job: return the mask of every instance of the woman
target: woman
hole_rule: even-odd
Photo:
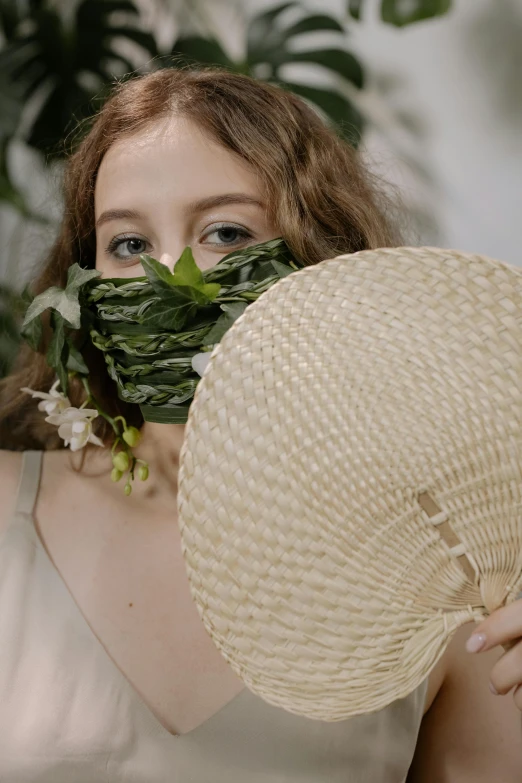
[[[520,741],[520,692],[513,699],[499,699],[487,689],[488,677],[501,694],[522,682],[522,643],[500,658],[495,646],[522,636],[522,609],[519,603],[495,613],[471,636],[470,648],[484,653],[472,656],[464,648],[471,629],[459,633],[427,683],[410,697],[376,714],[335,724],[304,719],[268,705],[245,689],[208,638],[189,593],[174,514],[176,506],[176,476],[184,425],[143,423],[137,405],[121,404],[96,350],[85,351],[96,398],[112,416],[121,414],[142,433],[134,455],[150,464],[150,479],[135,486],[130,499],[110,480],[111,450],[88,444],[79,457],[67,450],[21,390],[22,386],[47,392],[55,379],[43,357],[25,350],[17,372],[3,384],[2,438],[12,451],[2,452],[0,590],[0,779],[8,781],[198,781],[358,781],[398,783],[408,778],[425,783],[519,781],[522,764]],[[51,285],[64,286],[70,264],[97,268],[105,278],[141,276],[139,254],[149,253],[170,268],[188,244],[201,270],[209,268],[230,251],[283,236],[295,256],[310,264],[343,253],[398,243],[372,183],[354,151],[337,138],[300,100],[276,88],[224,72],[162,71],[121,85],[105,105],[69,164],[66,176],[64,218],[60,235],[34,288],[36,294]],[[94,436],[110,446],[111,432],[100,418]],[[74,405],[83,401],[80,387],[70,393]]]

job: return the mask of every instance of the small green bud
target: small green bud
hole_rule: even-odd
[[[141,439],[141,434],[139,430],[135,427],[131,426],[126,429],[123,433],[122,438],[130,447],[134,447],[138,445]]]
[[[114,482],[118,482],[121,478],[123,474],[122,471],[118,470],[115,466],[112,470],[111,475],[111,480]]]
[[[146,481],[149,475],[149,469],[147,465],[141,465],[138,469],[138,476],[141,481]]]
[[[124,487],[124,493],[127,497],[128,496],[131,494],[132,490],[131,484],[129,483],[127,483]]]
[[[128,470],[129,466],[129,459],[128,455],[125,451],[121,451],[114,455],[112,461],[115,468],[123,473]]]

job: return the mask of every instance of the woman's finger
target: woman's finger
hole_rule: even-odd
[[[475,628],[466,645],[468,651],[474,653],[488,650],[498,645],[506,645],[522,637],[522,600],[517,600],[509,605],[495,611]]]
[[[522,685],[522,642],[519,642],[507,652],[499,659],[491,671],[490,678],[491,685],[493,686],[492,690],[498,694],[503,695],[507,693],[513,688]]]

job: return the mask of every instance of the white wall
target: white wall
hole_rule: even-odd
[[[518,0],[454,0],[454,12],[445,18],[424,23],[400,31],[370,22],[361,27],[358,44],[368,61],[383,67],[397,68],[408,75],[412,97],[431,128],[428,161],[439,182],[438,203],[434,204],[441,224],[441,244],[460,249],[484,253],[515,264],[522,264],[522,244],[520,240],[522,181],[522,2]]]
[[[436,180],[431,200],[432,210],[440,225],[439,245],[482,253],[516,264],[522,264],[522,243],[520,237],[522,188],[522,0],[453,0],[453,11],[445,17],[416,24],[400,30],[381,23],[375,11],[376,3],[371,0],[371,12],[361,24],[353,26],[357,50],[371,68],[403,74],[408,85],[408,105],[415,107],[427,125],[428,134],[420,151]],[[398,181],[402,181],[400,166],[381,136],[368,137],[368,147],[382,159],[383,169]],[[343,8],[337,0],[323,0],[322,7]],[[408,186],[414,199],[415,185],[410,176]],[[425,189],[418,187],[419,198],[426,198]]]

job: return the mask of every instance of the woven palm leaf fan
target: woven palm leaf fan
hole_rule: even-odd
[[[213,352],[190,411],[182,453],[179,489],[179,521],[191,593],[205,626],[219,650],[248,688],[271,704],[310,718],[334,721],[377,710],[413,691],[428,675],[460,625],[477,620],[516,597],[522,588],[522,270],[486,257],[430,248],[401,248],[358,252],[300,270],[280,281],[246,309]]]

